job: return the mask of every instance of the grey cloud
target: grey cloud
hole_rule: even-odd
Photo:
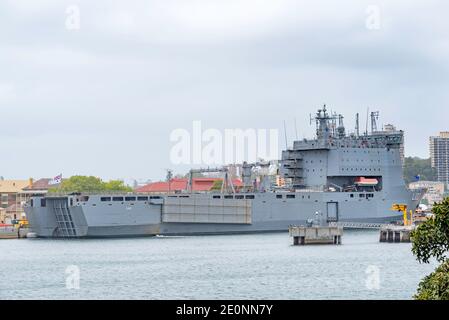
[[[275,5],[266,2],[253,10],[256,1],[242,1],[241,12],[234,12],[238,5],[234,0],[227,6],[225,1],[212,2],[203,10],[204,1],[132,1],[128,3],[101,1],[78,1],[81,11],[81,30],[70,32],[64,28],[65,9],[73,1],[45,1],[31,7],[13,1],[0,4],[0,80],[1,142],[8,154],[0,159],[3,177],[50,176],[62,172],[66,175],[78,173],[99,175],[108,178],[163,178],[165,168],[169,167],[169,132],[178,127],[190,129],[192,120],[202,120],[205,128],[282,128],[283,119],[287,119],[290,142],[293,137],[293,118],[297,119],[300,136],[311,136],[313,131],[308,122],[308,115],[324,102],[343,114],[348,128],[353,128],[355,111],[365,115],[366,107],[382,111],[381,123],[392,122],[406,131],[408,155],[427,156],[427,136],[447,128],[449,95],[447,91],[449,59],[447,41],[449,24],[443,17],[448,5],[444,2],[380,1],[382,28],[373,32],[365,28],[366,8],[371,1],[314,2],[280,1]],[[195,10],[186,6],[196,4]],[[223,10],[222,16],[213,16]]]

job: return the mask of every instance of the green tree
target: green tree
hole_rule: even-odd
[[[134,190],[130,187],[125,185],[123,181],[119,180],[111,180],[103,184],[105,190],[108,191],[118,191],[131,192]]]
[[[406,157],[404,160],[404,168],[403,172],[405,181],[407,184],[416,180],[415,176],[419,175],[421,180],[435,181],[436,177],[436,173],[435,169],[431,167],[431,163],[430,159],[423,159],[416,157]]]
[[[118,180],[112,180],[108,182],[104,182],[99,178],[91,176],[73,176],[68,179],[65,179],[58,188],[53,188],[48,191],[51,192],[60,192],[64,193],[83,192],[91,192],[114,191],[122,191],[127,192],[132,191],[132,188],[125,186],[123,182]]]
[[[419,285],[417,294],[415,295],[415,299],[420,300],[449,300],[449,259],[447,261],[441,264],[434,272],[427,276],[421,281]]]
[[[211,186],[211,191],[221,191],[223,184],[223,180],[218,180],[214,181],[212,188]]]
[[[428,263],[432,257],[442,264],[431,274],[425,277],[420,283],[414,299],[418,299],[449,300],[449,260],[446,258],[449,250],[449,197],[442,202],[434,205],[433,210],[434,218],[428,220],[424,223],[418,226],[411,234],[412,244],[412,251],[420,263]]]

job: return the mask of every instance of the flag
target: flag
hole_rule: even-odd
[[[49,181],[49,185],[51,185],[60,184],[62,181],[62,174],[59,175],[55,177],[51,180]]]

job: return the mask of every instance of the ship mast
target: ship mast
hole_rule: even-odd
[[[322,109],[319,109],[315,116],[316,126],[316,133],[317,139],[326,142],[328,141],[330,137],[337,138],[342,138],[346,135],[344,126],[343,121],[343,116],[340,114],[328,114],[327,109],[325,104]],[[338,128],[337,125],[337,119],[338,121]]]
[[[324,103],[323,109],[319,109],[317,113],[315,118],[317,127],[316,132],[317,138],[326,141],[329,139],[330,135],[329,121],[331,120],[327,112],[326,106]]]

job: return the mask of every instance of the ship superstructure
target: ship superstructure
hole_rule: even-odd
[[[307,220],[320,215],[329,222],[352,225],[357,224],[368,224],[372,225],[395,222],[401,220],[401,215],[389,210],[393,203],[406,204],[411,210],[415,209],[422,197],[424,190],[411,191],[406,187],[402,174],[403,132],[394,130],[378,131],[376,123],[378,113],[371,113],[371,132],[359,133],[358,119],[355,133],[347,134],[343,122],[343,116],[329,113],[324,105],[313,118],[317,126],[315,139],[294,141],[293,147],[283,151],[279,169],[287,184],[280,188],[273,188],[263,178],[257,187],[250,178],[253,167],[265,168],[268,163],[242,164],[243,188],[237,189],[229,183],[226,168],[213,169],[225,174],[223,186],[218,192],[194,193],[190,190],[179,194],[78,194],[66,195],[50,194],[43,197],[33,197],[25,209],[33,231],[40,237],[104,237],[123,236],[213,234],[286,231],[289,225],[305,224]],[[198,172],[192,169],[191,174]]]

